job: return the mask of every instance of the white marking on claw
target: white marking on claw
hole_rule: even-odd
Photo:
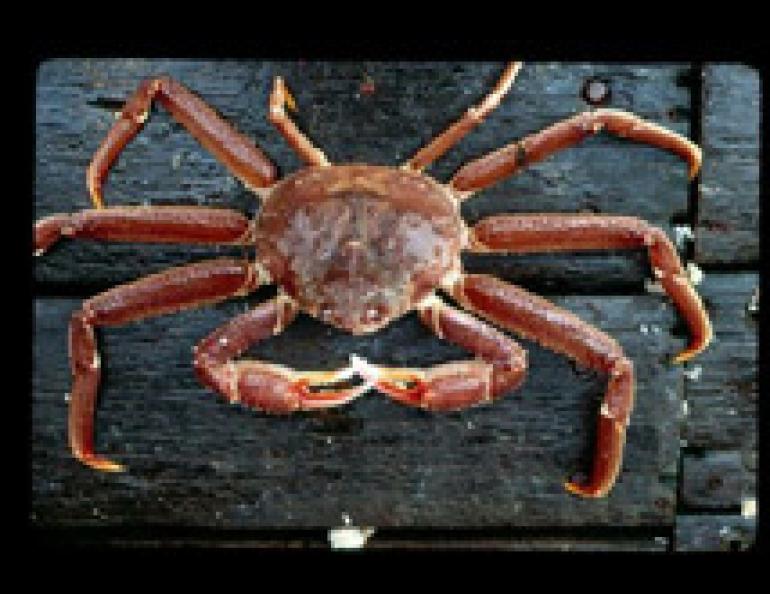
[[[100,366],[100,359],[98,353],[95,352],[91,367],[94,369],[98,369]]]
[[[371,388],[377,382],[381,374],[381,373],[378,367],[370,363],[363,358],[355,354],[350,354],[350,364],[349,368],[353,373],[357,373]]]
[[[614,418],[614,416],[611,412],[607,403],[603,402],[600,408],[600,413],[603,417],[610,418]]]

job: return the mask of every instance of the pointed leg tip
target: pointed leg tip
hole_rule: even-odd
[[[672,359],[672,364],[677,365],[685,363],[689,361],[698,355],[706,349],[710,341],[708,341],[701,345],[691,346],[676,355]]]
[[[692,180],[697,176],[700,171],[702,163],[702,152],[700,148],[696,146],[694,153],[689,160],[689,179]]]
[[[95,457],[86,457],[81,459],[82,462],[93,469],[105,472],[112,472],[117,473],[126,471],[126,467],[123,465],[105,458]]]
[[[572,482],[569,481],[564,483],[564,488],[571,494],[586,498],[600,498],[605,496],[606,492]]]

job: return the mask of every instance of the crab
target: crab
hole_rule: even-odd
[[[702,165],[700,147],[681,135],[623,110],[604,108],[589,109],[467,163],[444,184],[423,171],[484,120],[508,94],[523,64],[512,61],[483,99],[400,166],[331,163],[286,114],[297,105],[282,78],[276,76],[269,100],[269,119],[307,166],[281,179],[269,158],[183,84],[166,76],[143,80],[124,106],[87,168],[87,185],[94,207],[77,213],[50,215],[34,224],[34,254],[40,256],[63,237],[108,241],[236,245],[254,249],[254,259],[218,258],[171,268],[110,289],[85,301],[70,319],[69,352],[73,379],[69,403],[68,431],[71,453],[85,465],[101,471],[122,471],[124,466],[95,452],[93,436],[101,366],[95,330],[209,304],[248,294],[266,284],[277,284],[277,296],[229,320],[193,347],[194,369],[201,382],[228,401],[268,413],[282,414],[341,406],[374,389],[402,404],[432,411],[452,411],[497,400],[522,385],[527,371],[527,352],[508,332],[520,335],[605,375],[608,383],[599,411],[592,466],[585,479],[565,481],[567,492],[584,497],[604,497],[612,488],[621,469],[626,432],[634,402],[634,366],[616,340],[549,301],[493,276],[463,272],[462,251],[509,253],[646,248],[654,275],[689,327],[690,341],[672,362],[684,363],[705,349],[713,336],[709,318],[666,232],[636,217],[592,214],[492,215],[469,227],[460,216],[460,205],[478,192],[601,131],[672,152],[686,162],[691,180]],[[158,102],[262,202],[253,220],[231,209],[184,206],[105,207],[101,192],[111,166],[148,118],[153,102]],[[352,334],[373,333],[412,310],[436,336],[467,349],[473,358],[422,368],[385,368],[351,354],[349,365],[336,371],[295,370],[276,363],[238,358],[253,344],[282,332],[302,312]],[[438,291],[449,295],[458,305],[449,304]]]

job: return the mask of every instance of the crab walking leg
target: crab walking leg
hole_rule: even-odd
[[[696,175],[700,167],[702,158],[701,149],[687,138],[659,125],[642,119],[631,113],[614,109],[598,109],[581,113],[479,158],[463,166],[449,182],[450,187],[460,192],[465,197],[516,173],[524,167],[542,160],[560,150],[570,147],[603,130],[624,138],[664,149],[677,155],[688,163],[690,180]]]
[[[634,379],[633,365],[617,342],[606,334],[544,299],[515,286],[486,275],[466,274],[447,289],[460,304],[497,324],[569,357],[583,365],[608,374],[608,384],[599,415],[593,466],[587,483],[568,482],[564,486],[572,493],[587,497],[604,497],[612,487],[620,470],[626,429],[633,406]]]
[[[277,176],[276,168],[264,153],[256,147],[253,141],[239,132],[201,99],[180,83],[167,76],[144,80],[126,103],[115,122],[95,154],[87,170],[87,183],[94,205],[98,208],[103,208],[102,187],[110,168],[123,149],[141,129],[149,115],[153,100],[158,100],[171,114],[178,121],[235,176],[252,189],[265,187],[272,184]]]
[[[499,215],[489,217],[480,221],[470,229],[469,239],[470,249],[477,252],[502,251],[510,253],[548,252],[593,249],[629,249],[646,247],[654,273],[688,325],[691,336],[689,346],[674,357],[673,363],[685,362],[704,350],[712,339],[712,330],[709,318],[700,298],[690,283],[674,246],[663,231],[638,218],[622,216],[549,214],[537,215]]]
[[[508,64],[494,88],[484,99],[481,103],[468,109],[461,119],[450,125],[445,131],[435,138],[427,145],[419,150],[411,159],[404,164],[404,168],[416,171],[421,171],[445,153],[456,144],[474,128],[483,122],[490,113],[499,106],[502,99],[509,91],[514,82],[517,75],[522,66],[522,62],[513,62]]]
[[[425,370],[420,369],[376,367],[373,378],[376,388],[401,403],[434,411],[445,411],[456,410],[489,401],[519,387],[525,378],[527,366],[526,351],[511,338],[482,321],[452,307],[434,296],[420,303],[417,309],[421,320],[439,337],[465,348],[477,355],[478,359],[444,364]]]
[[[96,454],[93,445],[95,408],[100,375],[100,361],[94,328],[101,326],[114,326],[217,302],[236,295],[244,295],[252,291],[264,281],[262,273],[248,262],[230,259],[218,259],[173,268],[111,289],[84,302],[80,310],[73,314],[69,330],[69,348],[73,381],[69,406],[69,440],[73,455],[87,465],[102,471],[122,471],[123,466]]]
[[[181,206],[139,206],[135,207],[115,207],[107,209],[93,209],[71,214],[55,214],[39,220],[33,228],[35,255],[41,255],[62,237],[93,239],[109,241],[163,243],[220,244],[249,245],[253,240],[253,223],[243,215],[233,210],[203,207]]]
[[[351,366],[335,372],[297,371],[279,365],[256,361],[232,361],[254,343],[280,333],[296,317],[298,309],[296,303],[284,295],[279,296],[229,321],[199,343],[194,350],[194,366],[199,378],[203,383],[221,394],[231,403],[237,403],[269,413],[284,414],[300,410],[308,410],[338,406],[349,402],[370,389],[372,385],[365,383],[356,387],[319,390],[325,384],[334,384],[348,379],[356,373],[355,369]]]
[[[279,132],[300,157],[310,165],[321,166],[328,166],[330,163],[324,153],[313,145],[310,141],[289,118],[285,110],[285,104],[291,109],[296,111],[296,105],[293,97],[290,93],[281,77],[276,77],[269,102],[269,121],[275,125]]]

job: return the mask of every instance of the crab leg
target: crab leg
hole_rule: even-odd
[[[235,176],[252,189],[266,187],[276,180],[277,173],[275,167],[261,150],[247,137],[236,130],[201,99],[180,83],[167,76],[144,80],[126,103],[115,122],[95,154],[87,170],[87,183],[95,208],[103,208],[102,186],[110,168],[128,142],[140,131],[149,115],[153,100],[158,100],[171,114],[178,121]]]
[[[229,259],[218,259],[177,267],[113,288],[84,302],[80,310],[73,314],[69,330],[69,348],[73,380],[69,408],[69,440],[73,455],[87,465],[103,471],[122,471],[123,466],[94,453],[93,440],[95,409],[100,373],[100,361],[94,329],[99,326],[116,326],[150,317],[174,312],[220,301],[232,296],[248,294],[264,281],[260,271],[248,262]]]
[[[479,105],[469,108],[466,112],[458,121],[450,125],[445,131],[435,138],[427,145],[419,150],[411,159],[404,164],[404,168],[416,171],[422,171],[456,144],[474,128],[480,124],[500,103],[503,98],[509,91],[522,65],[521,61],[508,64],[496,85]]]
[[[633,406],[634,380],[633,365],[617,342],[606,334],[544,299],[515,286],[486,275],[465,274],[447,289],[461,305],[489,319],[495,323],[569,357],[581,364],[607,374],[609,379],[599,416],[593,466],[587,483],[568,482],[564,486],[572,493],[587,497],[604,497],[612,487],[620,470],[626,429]]]
[[[162,243],[219,244],[249,245],[253,234],[252,224],[245,216],[233,210],[190,206],[138,206],[86,210],[72,214],[55,214],[39,220],[34,227],[34,255],[41,255],[62,237],[81,238],[111,241]]]
[[[599,109],[585,112],[554,124],[547,128],[479,158],[463,166],[449,182],[450,187],[460,192],[465,197],[516,173],[525,166],[542,160],[556,152],[574,145],[586,138],[603,130],[623,138],[658,147],[676,154],[688,163],[690,179],[694,177],[700,168],[702,156],[700,148],[688,139],[664,127],[642,119],[631,113],[615,109]]]
[[[681,363],[690,359],[705,349],[713,336],[709,318],[701,300],[689,281],[675,248],[662,230],[640,219],[626,216],[538,214],[534,215],[504,215],[492,216],[480,221],[471,228],[469,236],[470,249],[477,252],[502,251],[510,253],[547,252],[592,249],[629,249],[646,247],[654,274],[687,323],[691,334],[690,345],[673,359],[673,363]]]
[[[478,359],[437,365],[429,369],[391,368],[370,366],[371,371],[364,368],[359,372],[375,383],[376,388],[401,403],[434,411],[445,411],[456,410],[492,400],[519,387],[525,378],[527,363],[526,351],[512,339],[484,322],[444,303],[437,297],[433,296],[420,304],[417,309],[421,320],[439,337],[465,348],[476,354]]]
[[[280,333],[296,317],[298,309],[296,303],[284,295],[280,296],[232,319],[201,341],[194,349],[194,365],[199,378],[203,383],[221,394],[231,403],[237,403],[269,413],[284,414],[299,410],[309,410],[333,407],[347,403],[366,392],[372,387],[369,382],[355,387],[323,389],[325,385],[331,385],[348,380],[357,372],[352,365],[336,372],[298,371],[279,365],[257,361],[232,361],[254,343]]]
[[[274,84],[269,103],[269,119],[299,156],[309,164],[316,166],[328,166],[330,163],[324,153],[313,145],[310,141],[289,118],[283,106],[287,105],[291,110],[296,110],[296,105],[293,97],[290,93],[281,77],[274,78]]]

